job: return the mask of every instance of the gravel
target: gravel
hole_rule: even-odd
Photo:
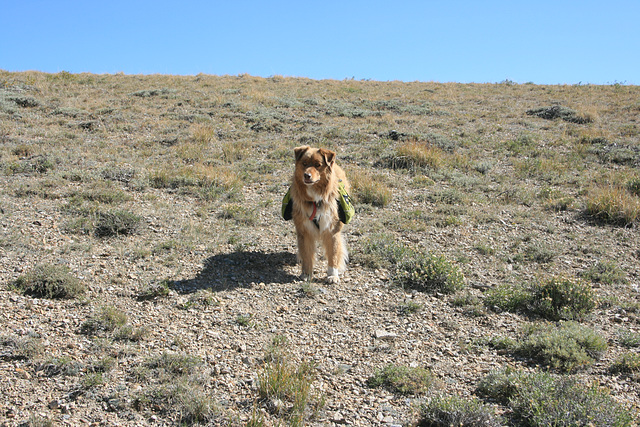
[[[53,201],[3,198],[2,239],[0,269],[2,282],[7,284],[41,261],[67,265],[90,289],[82,300],[48,300],[18,294],[5,285],[0,291],[1,335],[40,341],[42,353],[32,358],[4,352],[0,358],[1,385],[0,416],[5,425],[16,425],[36,416],[65,424],[126,425],[162,424],[171,421],[170,415],[134,409],[134,396],[150,384],[139,383],[131,372],[145,360],[168,350],[199,356],[211,373],[205,390],[217,403],[224,420],[248,421],[257,402],[257,376],[267,348],[274,336],[286,336],[294,362],[314,361],[318,374],[312,388],[327,401],[311,424],[400,425],[413,419],[416,399],[366,387],[366,380],[378,369],[389,364],[431,368],[446,392],[470,397],[479,380],[492,371],[505,368],[534,369],[524,362],[480,344],[493,336],[513,336],[528,319],[516,314],[486,311],[472,316],[463,308],[452,308],[450,297],[403,290],[392,283],[388,270],[366,268],[358,263],[358,227],[376,212],[363,213],[346,231],[353,259],[339,287],[317,280],[310,284],[299,281],[295,255],[295,238],[289,224],[279,219],[274,209],[264,209],[256,226],[247,230],[254,244],[246,248],[219,245],[213,252],[202,244],[177,252],[133,256],[136,247],[175,238],[175,230],[149,212],[141,212],[148,225],[137,235],[105,239],[62,232],[64,220]],[[630,378],[609,374],[606,367],[623,349],[616,345],[616,331],[622,327],[638,330],[636,314],[601,308],[587,323],[607,336],[613,345],[603,359],[583,374],[586,381],[598,380],[623,402],[638,405],[638,383]],[[139,343],[82,335],[80,326],[103,306],[113,306],[126,315],[130,325],[147,330]],[[505,237],[519,227],[505,221],[477,228],[463,225],[452,229],[434,229],[428,238],[440,247],[469,248],[478,234],[487,234],[486,228],[497,228]],[[473,260],[464,270],[474,271],[466,291],[481,298],[483,290],[501,281],[501,271],[475,269]],[[106,354],[116,359],[115,367],[104,375],[105,382],[88,390],[82,388],[88,365]],[[143,300],[138,297],[144,288],[164,277],[171,279],[170,295]],[[61,374],[45,367],[52,359],[78,363],[78,371]],[[191,304],[202,288],[212,290],[209,304]],[[185,222],[198,220],[190,206],[180,210]],[[401,310],[409,301],[423,308],[411,314]],[[246,192],[246,199],[258,198],[262,190],[258,186]],[[240,316],[250,320],[245,323],[237,322]],[[85,253],[69,248],[85,247]],[[169,197],[159,191],[154,197]],[[216,220],[212,214],[204,222]]]

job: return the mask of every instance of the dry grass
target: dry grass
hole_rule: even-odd
[[[376,174],[375,175],[363,168],[351,168],[348,172],[351,178],[350,180],[353,190],[356,203],[369,204],[378,207],[386,207],[392,200],[392,191],[387,185],[384,178]]]
[[[640,198],[624,189],[616,186],[598,187],[591,192],[586,201],[586,210],[587,214],[598,220],[616,225],[627,226],[632,226],[638,223],[640,219]]]
[[[436,171],[444,165],[445,161],[443,150],[426,142],[414,141],[403,143],[396,148],[395,156],[393,159],[393,166],[403,168],[428,168]]]

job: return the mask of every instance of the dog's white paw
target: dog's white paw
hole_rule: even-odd
[[[338,275],[335,275],[331,276],[327,276],[325,281],[331,284],[336,284],[340,283],[340,279]]]
[[[335,268],[329,267],[327,271],[327,276],[326,281],[329,283],[334,284],[338,284],[340,281],[339,275],[339,271]]]

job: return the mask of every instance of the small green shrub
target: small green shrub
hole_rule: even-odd
[[[226,194],[228,198],[236,200],[240,197],[238,193],[242,185],[242,181],[234,171],[233,169],[227,166],[215,166],[198,163],[190,167],[186,167],[171,169],[163,169],[150,172],[147,178],[150,184],[153,188],[177,190],[182,193],[194,195],[204,200],[216,200]]]
[[[481,161],[475,164],[474,163],[473,169],[479,173],[483,175],[487,175],[494,167],[495,166],[493,162],[489,161]]]
[[[119,341],[127,341],[138,342],[143,340],[147,335],[149,331],[145,326],[137,328],[128,324],[126,324],[115,329],[113,333],[113,339]]]
[[[81,326],[81,332],[85,334],[95,334],[99,332],[111,332],[117,329],[115,328],[123,327],[127,322],[127,315],[115,307],[111,306],[104,306],[96,313],[84,322]]]
[[[99,237],[108,237],[133,234],[137,231],[141,222],[141,217],[127,211],[117,210],[110,210],[112,211],[100,212],[98,214],[95,226],[95,234]]]
[[[546,372],[529,373],[520,371],[505,370],[491,373],[481,380],[477,388],[478,394],[495,400],[508,407],[512,412],[512,425],[527,427],[560,426],[633,426],[633,419],[629,411],[612,398],[607,390],[595,385],[587,386],[580,384],[575,377],[563,376],[558,377]]]
[[[631,330],[621,330],[619,333],[620,344],[626,347],[640,347],[640,333],[629,331]]]
[[[517,286],[505,284],[501,284],[490,289],[485,292],[485,297],[482,302],[489,308],[494,310],[512,312],[525,311],[529,305],[531,300],[531,292],[525,286]]]
[[[368,387],[383,387],[392,392],[404,395],[416,395],[426,393],[435,385],[436,381],[435,377],[429,370],[418,367],[414,368],[394,365],[389,365],[379,370],[367,380]]]
[[[486,315],[486,311],[481,299],[467,291],[463,293],[459,293],[450,299],[451,306],[461,308],[464,314],[469,315],[467,316],[477,317]]]
[[[37,155],[4,165],[8,173],[13,174],[31,174],[35,173],[40,174],[45,174],[55,167],[55,161],[44,155]]]
[[[134,96],[143,98],[159,96],[165,97],[176,92],[174,89],[160,88],[162,89],[156,89],[140,90],[129,94],[129,96]]]
[[[198,425],[212,422],[218,411],[214,402],[204,388],[210,378],[210,374],[202,360],[198,357],[182,353],[164,352],[160,355],[151,357],[134,370],[138,380],[153,379],[153,383],[134,396],[133,407],[139,410],[148,409],[166,414],[177,425]]]
[[[0,335],[0,349],[1,359],[10,360],[28,360],[43,353],[43,348],[39,339],[32,337],[19,337],[11,335],[4,335]]]
[[[574,203],[574,198],[565,194],[562,191],[551,188],[546,188],[538,193],[537,197],[542,200],[545,209],[555,211],[557,212],[566,211],[572,208]]]
[[[509,367],[503,370],[491,372],[480,381],[476,388],[476,393],[480,396],[492,399],[503,405],[508,405],[510,400],[518,393],[523,383],[523,377],[526,378],[527,374],[523,371],[515,371]]]
[[[566,320],[581,319],[592,311],[597,305],[596,297],[594,292],[590,285],[580,280],[556,277],[552,277],[545,280],[542,280],[533,285],[531,290],[530,309],[533,313],[537,314],[549,320]]]
[[[526,133],[522,133],[517,136],[517,138],[507,143],[507,147],[512,153],[520,155],[524,153],[529,152],[537,147],[537,142],[534,136],[530,134]]]
[[[193,308],[200,306],[205,307],[209,307],[216,306],[220,304],[218,300],[210,289],[202,289],[190,295],[189,299],[184,302],[179,304],[178,307],[185,310]]]
[[[456,205],[463,203],[465,199],[464,194],[460,190],[456,189],[450,189],[446,190],[434,192],[428,195],[427,198],[429,201],[435,204]]]
[[[484,243],[481,243],[477,242],[473,247],[480,255],[488,256],[490,255],[494,255],[495,253],[496,252],[494,248]]]
[[[251,314],[241,314],[236,317],[235,322],[239,325],[243,327],[251,327],[255,324],[253,320],[253,315]]]
[[[53,427],[56,425],[53,420],[49,419],[42,415],[36,414],[30,414],[28,419],[25,424],[21,424],[27,427]]]
[[[609,369],[614,373],[621,373],[636,374],[640,372],[640,354],[633,352],[627,352],[618,358],[612,365]]]
[[[407,301],[399,306],[398,309],[399,313],[403,314],[404,315],[408,315],[417,313],[423,310],[424,307],[423,304],[418,303],[414,301]]]
[[[15,288],[24,293],[35,297],[46,298],[58,298],[69,299],[78,297],[84,294],[86,290],[86,286],[78,279],[72,275],[69,268],[62,265],[40,264],[27,273],[17,278],[13,284]]]
[[[528,246],[525,250],[525,257],[529,260],[535,262],[544,264],[552,262],[556,255],[555,251],[551,248],[545,245],[533,243]]]
[[[183,353],[180,353],[164,351],[160,356],[153,357],[147,360],[145,366],[151,369],[161,371],[162,374],[177,375],[187,375],[193,373],[197,368],[201,366],[203,362],[199,357]]]
[[[89,390],[104,384],[105,382],[104,376],[102,372],[89,372],[82,377],[81,385],[84,390]]]
[[[189,383],[189,381],[184,381],[176,388],[174,400],[176,400],[178,412],[180,413],[180,424],[185,425],[213,425],[209,423],[214,419],[217,412],[217,406],[215,402],[205,390],[198,384],[194,385]]]
[[[102,170],[100,174],[103,179],[111,181],[116,181],[125,183],[129,183],[136,175],[136,170],[132,168],[109,167]]]
[[[43,363],[38,366],[38,370],[42,371],[46,376],[77,376],[87,368],[84,363],[76,361],[67,356],[63,356],[59,357],[50,357]]]
[[[485,294],[484,303],[487,307],[497,311],[522,312],[537,315],[549,320],[568,320],[581,319],[588,315],[597,305],[597,299],[595,293],[590,285],[580,280],[558,277],[552,277],[541,279],[530,286],[502,284],[490,289]]]
[[[499,336],[492,336],[487,342],[490,346],[498,350],[516,351],[514,350],[517,349],[517,341],[509,337]]]
[[[29,157],[34,155],[35,151],[32,145],[24,144],[20,144],[11,150],[12,154],[18,157],[23,158]]]
[[[71,196],[69,203],[72,204],[81,205],[82,200],[96,202],[106,204],[116,205],[131,199],[130,195],[123,191],[104,184],[103,184],[89,186],[87,190],[74,192]]]
[[[87,368],[87,372],[96,372],[105,373],[111,371],[117,365],[117,361],[114,357],[106,356],[94,362],[89,366]]]
[[[519,355],[530,359],[541,364],[563,372],[574,372],[588,367],[603,354],[607,347],[606,340],[592,330],[572,321],[568,321],[552,328],[547,324],[532,326],[524,329],[521,339],[512,345],[510,350]]]
[[[431,254],[422,254],[417,252],[404,257],[398,264],[394,276],[395,282],[404,287],[430,293],[434,293],[438,292],[446,294],[454,293],[464,287],[464,277],[460,269],[448,261],[445,257]]]
[[[32,108],[36,107],[40,105],[40,101],[34,98],[26,96],[20,95],[15,95],[5,98],[13,102],[17,105],[23,108]]]
[[[265,361],[271,361],[282,360],[287,356],[288,352],[287,347],[289,342],[287,337],[284,335],[274,335],[272,338],[265,351]]]
[[[233,220],[237,223],[243,225],[250,226],[254,225],[257,221],[258,216],[255,211],[244,206],[239,204],[230,204],[224,206],[218,217],[222,219],[228,219]]]
[[[302,295],[309,298],[313,298],[317,295],[319,291],[314,285],[311,278],[302,282],[300,287],[300,291]]]
[[[504,421],[500,416],[496,415],[493,409],[475,398],[467,399],[459,397],[455,395],[447,396],[438,394],[430,398],[427,402],[420,405],[417,426],[422,427],[447,427],[451,426],[470,427],[482,426],[491,427],[499,427],[504,425]]]
[[[363,240],[360,253],[358,254],[360,262],[369,267],[374,268],[393,268],[403,258],[410,252],[410,249],[403,245],[396,243],[394,236],[384,233],[379,234],[375,234]]]
[[[584,272],[583,271],[582,277],[595,283],[599,283],[608,285],[617,284],[621,284],[626,282],[626,275],[623,270],[612,261],[599,261],[593,266]]]
[[[157,298],[166,297],[170,294],[170,286],[172,282],[169,280],[162,280],[160,281],[151,283],[141,290],[137,297],[137,299],[141,301],[157,299]]]
[[[149,173],[148,177],[149,183],[152,188],[163,189],[178,189],[184,187],[198,186],[198,179],[191,171],[177,170],[164,170],[153,171]]]
[[[593,147],[590,151],[598,155],[603,163],[612,163],[618,165],[627,165],[632,167],[636,164],[638,157],[638,152],[637,148],[629,145],[612,143],[605,145]]]
[[[594,115],[587,113],[582,113],[567,107],[555,105],[557,106],[543,107],[527,110],[526,113],[543,119],[552,120],[559,118],[565,121],[578,124],[584,124],[594,122]]]

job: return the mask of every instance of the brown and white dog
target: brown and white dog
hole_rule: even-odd
[[[317,241],[321,242],[323,246],[328,265],[327,272],[327,281],[334,283],[339,283],[339,274],[345,270],[348,254],[341,232],[343,225],[339,218],[337,199],[339,195],[338,186],[340,182],[349,190],[349,184],[342,168],[336,164],[336,152],[321,148],[312,148],[308,146],[301,146],[294,149],[295,157],[295,170],[290,192],[293,204],[292,215],[296,229],[298,245],[298,257],[302,264],[302,276],[306,279],[311,278],[313,274]]]

